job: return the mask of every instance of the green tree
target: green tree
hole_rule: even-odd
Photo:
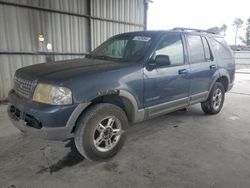
[[[241,39],[244,44],[246,44],[247,47],[250,47],[250,18],[248,18],[247,21],[246,25],[246,29],[245,38],[242,37]]]
[[[240,27],[241,29],[243,22],[240,18],[235,18],[233,24],[234,27],[235,25],[235,48],[236,46],[238,34],[238,31]]]
[[[215,26],[217,27],[212,27],[206,30],[209,32],[211,32],[217,34],[223,34],[224,37],[225,35],[225,33],[227,29],[227,25],[223,24],[221,27]]]
[[[220,28],[216,26],[217,27],[212,27],[206,30],[209,32],[217,34],[220,34]]]
[[[221,32],[223,32],[223,36],[227,35],[226,34],[227,26],[228,25],[224,24],[221,26]]]

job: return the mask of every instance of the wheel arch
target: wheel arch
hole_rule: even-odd
[[[79,120],[80,116],[84,114],[90,107],[99,103],[108,103],[116,105],[120,107],[126,114],[128,118],[129,122],[133,123],[141,121],[144,119],[144,110],[140,110],[139,111],[137,102],[135,98],[130,92],[123,90],[119,90],[118,92],[114,94],[110,94],[94,97],[91,101],[87,103],[83,103],[79,104],[75,111],[72,113],[67,124],[68,125],[70,126],[70,134],[74,133],[75,127],[76,129],[77,121]]]
[[[126,114],[130,122],[133,122],[135,113],[138,108],[137,109],[137,104],[132,97],[126,94],[127,95],[123,95],[123,92],[119,92],[118,94],[105,95],[99,96],[95,98],[91,101],[91,105],[90,106],[100,103],[108,103],[113,104],[120,107]]]
[[[226,76],[222,76],[220,77],[215,81],[218,82],[222,83],[223,86],[225,90],[225,93],[228,89],[229,85],[229,81],[227,77]]]
[[[225,89],[225,92],[228,91],[230,78],[228,72],[225,70],[221,69],[214,73],[212,80],[210,83],[209,88],[209,94],[215,82],[219,82],[222,83]]]

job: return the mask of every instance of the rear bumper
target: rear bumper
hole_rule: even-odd
[[[14,91],[10,91],[8,99],[9,99],[8,115],[13,124],[21,131],[33,136],[47,139],[52,140],[64,140],[73,137],[72,131],[78,118],[81,113],[90,103],[84,103],[68,105],[59,106],[43,104],[38,103],[28,100],[22,98],[16,95]]]

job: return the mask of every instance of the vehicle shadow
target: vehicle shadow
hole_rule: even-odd
[[[174,128],[179,128],[183,127],[187,123],[187,119],[192,119],[192,121],[196,121],[205,116],[206,116],[200,108],[199,106],[193,106],[195,107],[191,107],[187,110],[184,109],[175,111],[170,113],[141,122],[135,124],[131,124],[131,125],[128,130],[129,139],[132,139],[133,141],[137,140],[138,137],[145,137],[149,136],[154,133],[163,131],[164,130]]]
[[[37,172],[37,174],[40,174],[45,172],[49,172],[51,174],[61,170],[62,169],[66,167],[71,167],[76,165],[84,160],[84,159],[78,152],[76,147],[75,146],[73,139],[71,139],[65,144],[65,148],[70,148],[70,150],[63,158],[58,160],[56,163],[50,164],[50,163],[49,159],[45,156],[47,163],[47,167],[44,167]]]

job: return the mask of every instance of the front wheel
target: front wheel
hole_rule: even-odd
[[[127,117],[124,111],[119,107],[112,104],[105,103],[101,103],[93,106],[88,109],[86,113],[83,114],[78,123],[75,134],[75,139],[74,137],[76,147],[81,155],[90,160],[96,161],[105,159],[109,158],[113,156],[120,150],[124,143],[126,136],[125,131],[128,126],[128,122]]]
[[[225,95],[225,91],[224,87],[220,82],[216,82],[213,87],[211,91],[207,100],[207,101],[201,103],[201,107],[203,111],[207,114],[216,114],[220,112],[223,106],[224,102]]]

